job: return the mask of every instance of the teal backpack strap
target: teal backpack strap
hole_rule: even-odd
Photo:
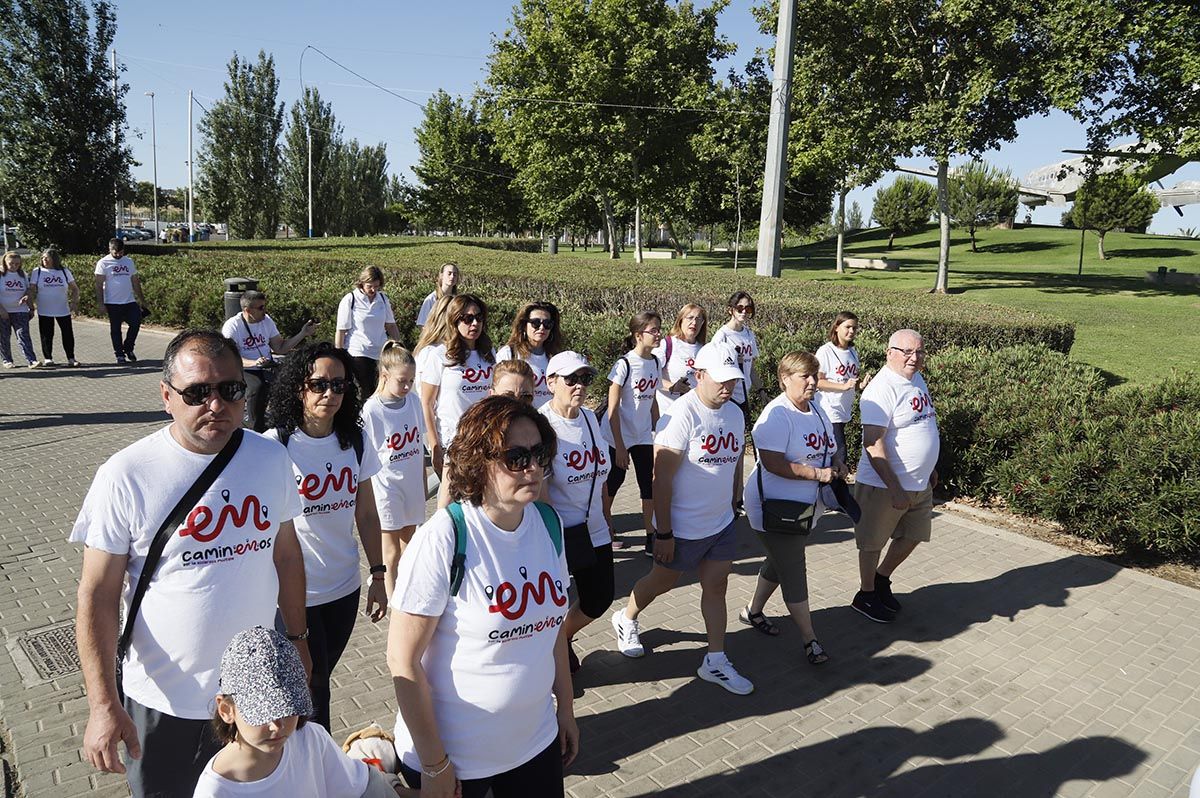
[[[563,550],[563,538],[561,522],[555,510],[549,505],[539,501],[535,501],[534,503],[549,533],[557,555],[561,555]]]
[[[465,575],[466,531],[466,523],[460,502],[452,502],[446,508],[451,518],[455,534],[455,550],[451,565],[450,576],[450,597],[457,596]]]

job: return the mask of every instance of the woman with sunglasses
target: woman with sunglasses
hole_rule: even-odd
[[[663,363],[662,382],[656,398],[660,417],[666,412],[677,398],[696,386],[694,363],[695,357],[707,339],[707,318],[704,309],[696,304],[688,303],[681,308],[668,335],[664,337],[653,353]]]
[[[361,590],[358,547],[353,534],[355,527],[371,571],[365,612],[377,623],[387,610],[380,524],[371,479],[382,467],[375,447],[365,445],[359,418],[360,403],[350,354],[326,341],[302,346],[283,361],[272,386],[267,411],[270,429],[265,435],[281,442],[288,452],[304,510],[295,520],[295,528],[305,557],[307,638],[313,665],[311,684],[315,710],[314,720],[328,730],[330,722],[330,677],[348,642],[356,620]]]
[[[486,396],[491,388],[495,354],[486,329],[487,310],[481,299],[469,294],[454,296],[447,309],[447,324],[442,342],[432,347],[421,376],[421,402],[425,416],[427,434],[434,469],[440,476],[444,463],[444,455],[455,435],[459,420],[468,409]]]
[[[571,567],[578,598],[567,615],[565,633],[568,639],[568,658],[572,674],[581,666],[571,645],[574,635],[596,619],[605,615],[614,598],[614,571],[611,535],[603,512],[607,476],[611,469],[610,442],[602,433],[598,419],[583,403],[597,372],[582,355],[567,350],[550,359],[546,373],[553,398],[539,410],[553,427],[558,439],[557,465],[543,484],[542,498],[554,507],[562,518],[566,529],[582,526],[592,550],[592,556],[569,557],[569,564],[582,560],[591,564]],[[577,537],[567,534],[566,543],[568,550]]]
[[[417,531],[400,564],[388,643],[388,661],[399,707],[394,740],[405,780],[424,796],[480,798],[489,792],[496,798],[563,796],[563,770],[576,756],[579,745],[565,635],[569,579],[565,558],[551,528],[562,524],[552,509],[534,504],[556,455],[556,436],[548,420],[527,404],[497,395],[483,400],[463,413],[446,466],[456,505],[439,511]]]
[[[527,304],[516,314],[508,343],[497,351],[497,363],[512,360],[523,360],[531,366],[535,375],[535,386],[534,407],[539,408],[550,401],[551,393],[546,384],[546,366],[550,359],[563,349],[560,325],[560,313],[553,303],[539,301]]]
[[[732,400],[742,411],[746,424],[749,425],[749,401],[752,391],[756,393],[763,390],[753,366],[760,353],[756,336],[748,325],[755,315],[755,302],[745,290],[732,293],[727,303],[728,321],[717,330],[711,341],[732,346],[737,356],[738,365],[745,378],[736,383]],[[744,458],[737,463],[734,501],[735,511],[740,514],[743,509],[743,484]]]
[[[629,332],[624,345],[630,350],[615,362],[608,376],[610,383],[607,396],[607,407],[600,420],[603,433],[611,442],[612,469],[607,478],[607,495],[604,502],[604,513],[611,529],[611,503],[624,481],[631,462],[635,471],[641,498],[645,534],[645,554],[652,557],[653,516],[652,485],[654,431],[659,418],[655,397],[661,378],[661,362],[652,352],[662,338],[661,315],[648,310],[636,314],[629,319]]]

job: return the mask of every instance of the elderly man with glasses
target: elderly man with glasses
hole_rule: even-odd
[[[863,441],[854,494],[862,512],[855,529],[861,584],[851,607],[874,622],[889,623],[895,620],[902,607],[891,590],[891,575],[921,542],[930,540],[932,511],[932,492],[938,481],[936,469],[940,446],[936,412],[921,371],[925,362],[924,342],[919,332],[907,329],[894,332],[888,342],[886,365],[862,392],[860,401]],[[886,555],[880,563],[881,552],[890,539]]]

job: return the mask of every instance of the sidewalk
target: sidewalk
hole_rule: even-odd
[[[617,654],[607,618],[592,625],[575,642],[584,666],[575,683],[583,753],[566,780],[571,796],[1044,796],[1182,796],[1200,757],[1200,592],[981,524],[951,511],[936,516],[933,543],[920,547],[895,579],[904,613],[895,625],[874,625],[848,608],[857,580],[854,545],[842,516],[827,516],[812,537],[808,566],[815,627],[833,659],[819,668],[806,664],[799,637],[777,597],[767,609],[784,633],[770,639],[736,622],[736,611],[749,600],[761,554],[751,531],[741,530],[741,552],[730,581],[728,653],[757,689],[751,696],[737,697],[695,677],[705,640],[694,579],[656,602],[642,616],[647,657],[634,661]],[[65,540],[96,467],[115,451],[167,422],[157,393],[159,360],[170,334],[142,331],[138,367],[116,367],[108,350],[106,324],[76,320],[79,356],[86,368],[0,371],[0,436],[5,456],[0,472],[9,500],[0,505],[0,707],[3,758],[26,798],[127,795],[122,779],[96,774],[78,755],[88,709],[70,647],[81,552]],[[396,707],[384,657],[386,626],[361,619],[334,679],[334,737],[375,720],[390,729]],[[617,551],[618,604],[650,564],[640,553]],[[626,486],[615,503],[621,530],[640,524],[635,488]]]

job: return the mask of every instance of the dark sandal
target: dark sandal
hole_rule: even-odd
[[[823,664],[828,661],[829,656],[820,644],[815,638],[804,645],[807,658],[810,664],[815,665]]]
[[[762,612],[752,613],[749,612],[749,607],[747,606],[740,611],[738,618],[741,623],[751,626],[763,634],[770,636],[776,636],[780,634],[780,629],[769,619]]]

